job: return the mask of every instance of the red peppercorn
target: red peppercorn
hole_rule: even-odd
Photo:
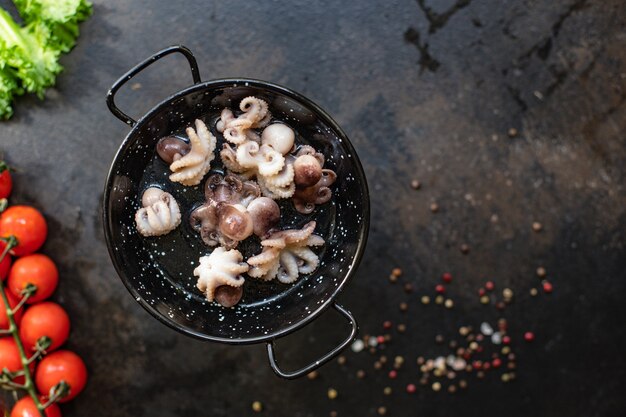
[[[534,340],[535,336],[533,332],[527,331],[529,332],[525,332],[524,336],[524,340],[528,342],[532,342]]]
[[[479,296],[481,296],[481,297],[485,295],[486,293],[485,289],[484,288],[480,288],[478,291]]]
[[[490,369],[491,367],[491,366],[490,362],[487,362],[487,361],[483,363],[482,369],[485,370],[485,371]]]
[[[547,293],[552,293],[553,289],[553,288],[552,284],[548,281],[544,281],[542,284],[544,292]]]
[[[411,394],[416,392],[417,388],[416,385],[412,384],[408,384],[406,387],[406,391]]]
[[[439,284],[435,286],[435,291],[440,294],[446,293],[445,292],[445,287],[443,285]]]
[[[395,379],[397,376],[397,371],[395,370],[390,370],[388,374],[388,377],[391,379]]]
[[[476,349],[475,349],[477,353],[481,353],[483,351],[483,347],[482,345],[478,345]]]
[[[485,284],[485,289],[488,291],[493,291],[495,287],[495,283],[494,285],[493,281],[487,281]]]
[[[494,358],[492,361],[492,367],[495,368],[499,368],[502,364],[502,362],[500,358]]]
[[[442,280],[446,283],[450,283],[452,280],[452,274],[448,272],[447,272],[442,275]]]
[[[385,321],[383,324],[383,328],[386,329],[391,329],[392,325],[392,322],[390,321]]]
[[[511,339],[510,336],[507,335],[502,337],[502,343],[507,345],[511,343]]]
[[[473,368],[477,370],[482,368],[482,362],[478,360],[474,360],[472,364]]]
[[[381,335],[376,337],[378,344],[384,344],[385,342],[385,337]]]

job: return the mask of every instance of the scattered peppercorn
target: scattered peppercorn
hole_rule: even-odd
[[[454,304],[453,300],[451,299],[446,299],[444,304],[446,308],[450,309],[453,308]]]
[[[387,396],[392,394],[392,388],[388,386],[383,389],[383,391],[384,395],[388,395]]]
[[[459,387],[462,389],[466,389],[468,384],[466,380],[460,380],[459,383]]]
[[[448,272],[442,274],[442,280],[446,283],[451,283],[452,281],[452,274]]]
[[[540,266],[540,267],[537,268],[536,273],[538,277],[543,278],[546,276],[547,272],[545,268]]]
[[[496,309],[500,310],[504,310],[506,308],[506,304],[505,303],[501,301],[497,301],[495,305]]]
[[[438,344],[442,344],[444,341],[444,336],[440,334],[439,334],[435,336],[435,342]]]
[[[485,284],[485,289],[488,291],[493,291],[495,287],[495,285],[493,281],[487,281]]]
[[[430,297],[426,295],[425,295],[421,297],[421,300],[422,304],[426,305],[430,303]]]
[[[512,127],[513,128],[509,128],[508,132],[508,136],[512,138],[517,136],[518,134],[518,133],[517,129]]]
[[[420,189],[421,185],[421,184],[417,179],[413,179],[411,182],[411,187],[415,190],[416,190]]]
[[[332,417],[337,417],[338,415],[337,411],[334,411],[334,410],[330,412],[329,416]]]
[[[439,295],[435,297],[435,304],[436,304],[440,305],[444,303],[444,297],[441,295]]]
[[[397,331],[400,333],[404,333],[406,330],[406,325],[401,323],[397,325]]]
[[[511,339],[510,336],[506,335],[502,337],[502,344],[503,342],[506,346],[507,345],[511,343]]]
[[[524,340],[528,342],[532,342],[534,340],[535,336],[533,332],[528,331],[524,333]]]
[[[374,366],[375,371],[376,370],[380,370],[382,368],[382,364],[378,361],[375,361],[373,366]]]
[[[405,312],[408,310],[408,304],[405,302],[401,302],[403,303],[400,303],[399,307],[400,311]]]
[[[436,213],[439,209],[439,207],[437,203],[433,202],[430,206],[430,211],[434,213]]]
[[[387,356],[383,355],[381,355],[379,359],[380,363],[384,364],[387,363]]]
[[[406,386],[406,389],[407,393],[411,394],[416,392],[417,390],[417,386],[411,383]]]
[[[468,254],[470,252],[470,248],[469,245],[464,243],[460,245],[460,250],[462,254]]]
[[[432,390],[437,392],[441,390],[441,383],[437,382],[434,382],[432,385]]]
[[[396,267],[395,269],[394,267],[391,273],[393,276],[399,277],[401,276],[403,271],[402,270],[401,268]]]
[[[390,321],[384,321],[383,324],[383,328],[386,329],[391,329],[392,325],[392,322]]]
[[[410,283],[406,283],[404,286],[404,291],[407,293],[412,293],[413,291],[413,285]]]
[[[357,378],[362,379],[364,379],[366,375],[365,371],[363,370],[358,370],[356,374]]]
[[[313,371],[307,374],[307,378],[310,380],[315,380],[319,376],[318,371]]]
[[[538,222],[533,222],[532,224],[532,228],[534,232],[540,232],[542,229],[542,224]]]
[[[493,368],[499,368],[502,364],[502,362],[500,358],[494,358],[491,363]]]
[[[445,292],[445,287],[443,285],[439,284],[435,286],[435,291],[440,294],[446,293]]]
[[[457,387],[454,385],[450,385],[448,388],[448,392],[451,394],[453,394],[457,391]]]
[[[397,372],[394,368],[394,370],[390,370],[388,374],[388,376],[390,379],[394,379],[397,378]]]
[[[480,297],[480,302],[483,304],[488,304],[490,301],[489,297],[486,295]]]
[[[261,402],[259,401],[254,401],[252,404],[252,410],[256,412],[260,412],[263,410],[263,406]]]
[[[327,394],[327,395],[330,400],[334,400],[338,396],[338,392],[333,388],[329,388]]]
[[[459,328],[459,334],[462,336],[467,336],[471,330],[467,327],[464,326]]]
[[[387,411],[386,408],[387,407],[381,406],[379,408],[378,406],[377,413],[380,415],[385,415]]]
[[[347,361],[346,357],[342,355],[337,358],[337,361],[339,365],[345,365],[346,361]]]
[[[530,291],[530,295],[534,297],[535,296],[538,294],[538,290],[535,288],[531,288]]]
[[[548,281],[545,281],[542,283],[543,291],[548,294],[552,293],[553,289],[553,288],[552,284]]]

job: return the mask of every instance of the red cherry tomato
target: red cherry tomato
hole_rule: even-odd
[[[81,358],[73,352],[66,350],[58,350],[44,357],[37,367],[35,375],[35,383],[40,393],[47,395],[53,387],[61,381],[65,381],[70,387],[68,395],[59,400],[59,402],[65,402],[70,400],[77,396],[85,387],[87,380],[87,370],[85,365]]]
[[[24,314],[20,327],[20,337],[27,352],[34,350],[37,340],[45,335],[51,339],[51,346],[46,349],[48,353],[57,349],[67,340],[70,329],[70,322],[69,317],[63,308],[57,304],[52,302],[42,302],[29,307]]]
[[[10,254],[8,253],[7,253],[0,263],[0,279],[3,280],[7,277],[12,263]],[[0,256],[3,252],[6,247],[6,243],[4,241],[0,241]]]
[[[7,368],[10,372],[14,372],[22,369],[21,359],[18,348],[13,337],[9,336],[0,338],[0,369]],[[25,377],[22,376],[14,378],[15,383],[23,383]]]
[[[23,256],[34,252],[42,246],[47,236],[47,225],[45,220],[41,213],[33,207],[16,205],[18,206],[11,206],[0,215],[0,237],[7,237],[13,234],[18,240],[18,245],[12,249],[12,253],[17,256]]]
[[[9,321],[6,313],[6,309],[5,304],[2,298],[0,296],[0,329],[5,330],[9,329]],[[19,303],[19,299],[15,298],[11,293],[7,291],[6,294],[10,307],[13,308]],[[20,308],[14,315],[14,320],[19,327],[21,321],[24,309]]]
[[[35,403],[31,397],[27,395],[20,399],[14,406],[11,412],[10,417],[40,417],[40,415],[35,404]],[[62,417],[60,409],[58,405],[53,403],[45,409],[45,415],[48,417]],[[44,404],[47,400],[44,397],[40,397],[40,402]]]
[[[12,188],[12,179],[9,170],[8,166],[2,161],[0,161],[0,198],[8,198],[11,192]]]
[[[21,298],[21,293],[29,283],[35,285],[37,288],[36,292],[27,300],[27,304],[31,304],[42,301],[50,296],[56,288],[58,281],[58,271],[53,261],[45,255],[41,254],[32,254],[17,259],[14,263],[10,271],[7,286],[10,292],[16,297]]]

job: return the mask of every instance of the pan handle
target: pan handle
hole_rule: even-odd
[[[132,127],[136,124],[135,120],[120,110],[116,105],[114,101],[115,95],[120,88],[136,75],[144,69],[165,56],[177,52],[183,54],[189,63],[194,84],[197,84],[201,82],[197,61],[191,51],[186,47],[182,45],[173,45],[162,50],[154,54],[135,66],[116,81],[108,91],[106,100],[109,110],[120,120]]]
[[[341,344],[325,355],[314,362],[296,371],[288,372],[281,370],[275,358],[273,341],[267,342],[267,349],[270,365],[274,372],[279,376],[286,379],[295,379],[307,374],[321,366],[335,357],[346,347],[353,341],[357,333],[358,326],[352,314],[347,309],[334,302],[333,307],[348,320],[351,326],[351,330],[350,334]]]

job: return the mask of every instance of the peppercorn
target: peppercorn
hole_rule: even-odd
[[[509,137],[512,138],[516,137],[518,134],[518,132],[516,128],[512,127],[510,129],[509,127],[508,133],[507,131]]]
[[[421,185],[421,184],[418,180],[414,179],[411,182],[411,187],[415,190],[416,190],[420,189]]]
[[[405,283],[404,287],[404,291],[407,293],[412,293],[413,291],[413,285],[410,283]]]
[[[438,344],[442,344],[444,341],[444,336],[440,334],[439,334],[435,336],[435,342]]]
[[[337,358],[337,363],[340,365],[345,365],[346,361],[347,361],[346,357],[342,355]]]
[[[314,380],[319,376],[318,371],[311,371],[311,372],[307,374],[307,378],[310,380]]]
[[[333,388],[329,388],[327,394],[328,398],[331,400],[337,398],[338,394],[338,392]]]
[[[443,285],[439,284],[438,283],[435,287],[435,291],[439,294],[441,294],[445,293],[445,287]]]
[[[397,331],[400,333],[404,333],[406,330],[406,325],[404,324],[398,324],[397,327]]]
[[[363,370],[358,370],[356,374],[357,378],[362,379],[364,379],[366,375],[365,371]]]
[[[495,287],[495,285],[493,281],[487,281],[485,284],[485,289],[488,291],[493,291]]]
[[[530,295],[534,297],[535,296],[538,294],[538,290],[535,288],[531,288],[530,291]]]
[[[388,395],[387,396],[392,394],[392,388],[387,386],[383,390],[384,395]]]
[[[452,279],[452,274],[448,272],[442,274],[442,280],[446,283],[451,283]]]
[[[417,391],[417,387],[413,384],[408,384],[406,387],[406,389],[407,393],[411,394],[416,392]]]
[[[430,297],[426,295],[425,295],[421,297],[421,300],[422,304],[426,305],[430,303]]]
[[[437,392],[441,390],[441,383],[437,382],[434,382],[432,385],[432,390]]]
[[[524,333],[524,340],[528,342],[532,342],[533,341],[535,337],[533,332],[532,332],[529,331]]]
[[[252,410],[256,412],[260,412],[263,410],[263,406],[261,402],[259,401],[254,401],[252,404]]]
[[[466,389],[468,384],[466,380],[460,380],[459,383],[459,387],[462,389]]]
[[[448,387],[448,391],[450,394],[454,394],[457,390],[456,386],[455,385],[451,385]]]
[[[396,267],[396,268],[393,269],[391,273],[393,276],[400,277],[402,274],[402,269]]]
[[[488,304],[490,301],[489,297],[485,295],[481,297],[480,298],[480,302],[483,304]]]
[[[439,207],[437,203],[433,202],[432,204],[431,202],[430,208],[431,212],[436,213],[439,209]]]
[[[538,277],[543,278],[547,275],[546,269],[545,268],[540,266],[540,267],[537,268],[536,273]]]
[[[380,415],[385,415],[387,411],[386,408],[387,407],[381,406],[379,408],[378,406],[377,413]]]
[[[532,224],[532,228],[534,232],[540,232],[542,229],[542,224],[538,222],[533,222]]]
[[[545,281],[542,283],[543,291],[548,294],[552,293],[553,289],[553,287],[551,283],[547,281]]]
[[[441,295],[439,295],[435,297],[435,304],[439,305],[443,304],[444,300],[444,297]]]
[[[446,299],[444,305],[445,307],[449,309],[453,308],[454,304],[454,303],[452,299]]]
[[[460,246],[460,250],[463,255],[468,254],[470,250],[470,248],[468,244],[461,244]]]

